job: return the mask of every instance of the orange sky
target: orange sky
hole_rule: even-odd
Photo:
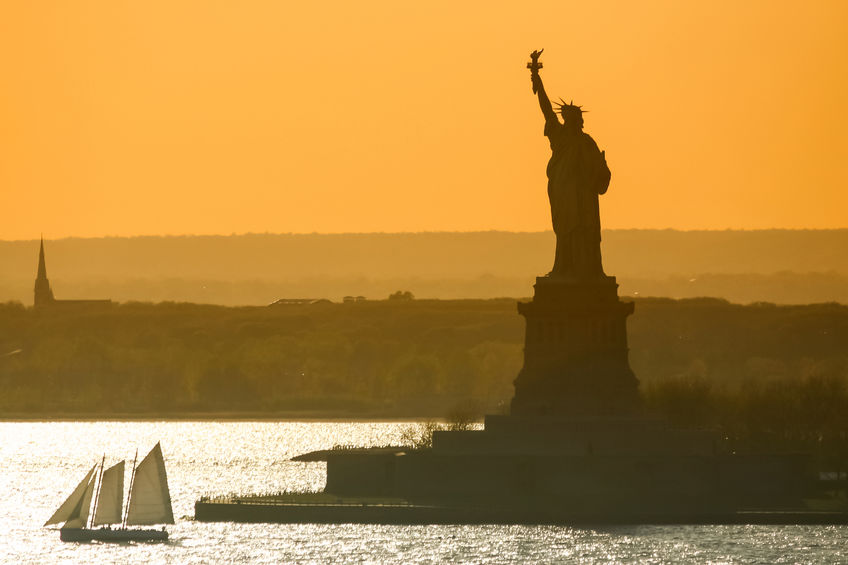
[[[602,225],[608,228],[848,228],[848,2],[588,2],[536,2],[499,9],[490,2],[261,2],[77,0],[73,2],[3,2],[0,13],[0,239],[104,235],[457,230],[541,230],[550,228],[544,168],[550,153],[525,64],[532,49],[544,47],[542,75],[549,93],[587,107],[586,129],[606,152],[613,176],[609,192],[601,198]]]

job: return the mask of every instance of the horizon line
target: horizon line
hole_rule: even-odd
[[[228,234],[222,233],[181,233],[118,235],[110,234],[93,236],[67,235],[53,237],[41,235],[30,239],[8,239],[0,238],[0,242],[7,243],[39,241],[40,237],[48,241],[105,239],[206,238],[250,237],[261,236],[367,236],[378,235],[391,236],[414,235],[430,235],[513,234],[523,234],[527,235],[553,233],[553,229],[543,230],[516,230],[491,229],[487,230],[439,230],[393,231],[307,232],[233,232]],[[695,228],[691,229],[671,228],[602,228],[601,232],[679,232],[684,233],[723,232],[790,232],[813,231],[846,231],[848,227],[834,228],[796,228],[774,227],[772,228]]]

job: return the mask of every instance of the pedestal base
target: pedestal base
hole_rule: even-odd
[[[597,280],[584,281],[548,276],[537,278],[534,300],[518,304],[518,310],[526,319],[524,366],[515,382],[515,395],[512,402],[512,414],[520,416],[545,417],[619,417],[639,413],[638,381],[629,366],[625,318],[633,312],[634,304],[619,301],[615,277],[604,277]]]

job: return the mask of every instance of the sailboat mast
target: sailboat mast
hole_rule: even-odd
[[[132,471],[127,500],[126,511],[123,520],[122,527],[126,527],[128,515],[132,493],[133,484],[135,475],[137,458],[138,450],[136,450],[134,458]]]
[[[104,469],[105,459],[105,452],[101,462],[101,468],[97,480],[97,486],[94,503],[94,506],[89,519],[90,527],[93,528],[94,524],[94,520],[99,499],[100,491],[102,484],[102,478]]]

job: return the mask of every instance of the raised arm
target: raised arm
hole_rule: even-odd
[[[527,64],[531,72],[531,79],[534,93],[538,95],[540,107],[545,118],[546,122],[551,121],[558,123],[559,122],[544,88],[539,72],[541,65],[538,60],[544,49],[531,53],[531,62]]]

